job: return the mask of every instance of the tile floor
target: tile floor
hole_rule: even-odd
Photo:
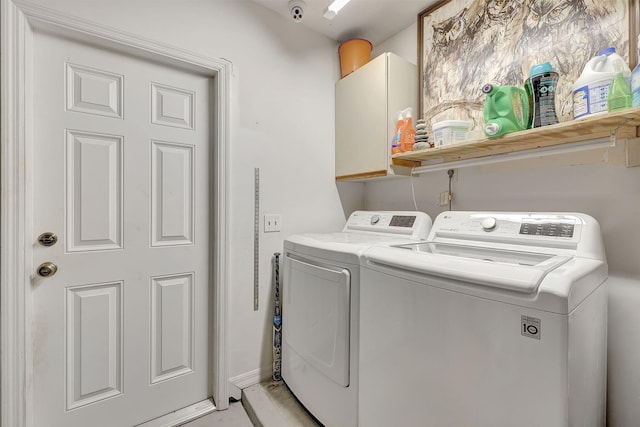
[[[222,411],[218,411],[183,425],[185,427],[250,427],[254,426],[261,427],[321,427],[320,423],[311,416],[297,400],[282,381],[266,381],[247,388],[242,391],[242,402],[231,403],[229,409]]]
[[[254,425],[248,416],[241,402],[235,402],[230,404],[229,409],[222,411],[217,411],[183,425],[185,427],[253,427]]]

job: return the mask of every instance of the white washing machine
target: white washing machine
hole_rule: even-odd
[[[605,425],[607,300],[606,286],[607,266],[599,225],[592,217],[581,214],[445,212],[436,218],[426,243],[370,248],[363,258],[361,297],[359,422],[361,426],[492,427],[601,427]]]
[[[376,245],[386,245],[408,243],[425,240],[432,222],[429,216],[421,212],[370,212],[358,211],[351,214],[341,233],[294,235],[284,241],[284,265],[282,289],[283,308],[282,377],[293,393],[314,416],[326,426],[348,427],[357,425],[358,359],[358,320],[360,277],[360,257],[366,248]]]

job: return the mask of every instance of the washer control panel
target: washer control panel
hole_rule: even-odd
[[[576,242],[580,240],[580,234],[585,222],[581,214],[543,213],[510,213],[488,212],[468,212],[455,211],[441,213],[433,224],[430,240],[437,236],[458,239],[469,239],[481,241],[492,241],[508,243],[524,243],[544,245],[552,241]]]
[[[497,247],[523,251],[560,254],[606,260],[600,227],[596,219],[586,214],[570,212],[565,213],[551,212],[499,212],[447,211],[438,215],[434,222],[428,237],[427,241],[487,248]]]
[[[549,223],[545,220],[531,220],[523,219],[519,229],[519,234],[524,235],[546,236],[573,237],[575,226],[575,220],[566,221],[566,220],[558,221],[552,218]],[[498,225],[498,221],[495,217],[489,216],[481,219],[480,221],[480,225],[484,231],[489,232],[494,231]]]

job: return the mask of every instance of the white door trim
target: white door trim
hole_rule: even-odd
[[[213,109],[214,131],[214,165],[215,169],[213,234],[215,238],[213,269],[213,338],[211,391],[218,409],[227,409],[229,395],[226,357],[227,337],[227,302],[229,231],[229,171],[230,87],[231,65],[228,61],[206,57],[82,19],[66,16],[54,10],[20,0],[0,0],[0,79],[0,121],[0,331],[0,415],[0,427],[32,427],[31,310],[31,242],[26,241],[25,236],[31,235],[29,162],[31,158],[31,102],[32,60],[31,41],[34,28],[42,28],[127,52],[209,75],[214,83]]]

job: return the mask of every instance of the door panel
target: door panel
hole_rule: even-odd
[[[66,357],[66,365],[67,411],[104,399],[122,394],[123,377],[122,330],[123,321],[122,282],[110,283],[68,288],[66,306],[66,338],[67,342]]]
[[[113,117],[123,118],[122,114],[123,108],[123,82],[124,76],[101,70],[92,69],[88,67],[67,63],[66,70],[66,107],[68,111],[77,111]]]
[[[152,278],[151,295],[151,382],[154,383],[192,372],[193,368],[193,351],[194,347],[193,336],[193,274],[178,275]]]
[[[66,209],[67,215],[66,239],[68,252],[77,252],[95,250],[122,249],[123,193],[123,136],[109,135],[67,130],[67,159],[65,168],[67,185],[66,194],[67,205]]]
[[[194,100],[195,94],[188,90],[170,87],[157,83],[152,83],[152,123],[162,125],[179,127],[189,129],[194,129]]]
[[[132,426],[209,398],[209,371],[210,244],[209,240],[211,156],[209,78],[110,50],[36,31],[33,40],[34,49],[33,222],[33,242],[42,231],[54,232],[61,238],[55,246],[33,246],[33,265],[51,261],[58,266],[57,274],[44,278],[33,275],[34,361],[34,427]]]
[[[152,141],[152,186],[151,199],[152,246],[185,245],[193,244],[193,201],[194,147],[159,141]]]

